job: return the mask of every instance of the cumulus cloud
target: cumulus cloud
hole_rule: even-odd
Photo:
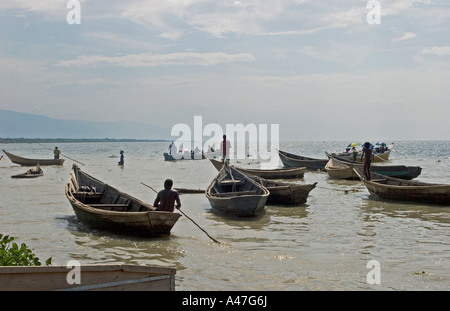
[[[447,46],[439,47],[436,46],[431,48],[426,48],[422,49],[421,54],[424,55],[428,55],[445,56],[450,55],[450,46]]]
[[[400,37],[392,40],[393,42],[402,41],[403,41],[415,38],[417,35],[411,32],[407,32],[405,33]]]

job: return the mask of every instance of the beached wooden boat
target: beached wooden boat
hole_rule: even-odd
[[[304,167],[286,168],[268,169],[244,168],[235,166],[231,166],[245,174],[249,174],[267,179],[292,179],[303,178],[306,168]],[[214,159],[210,159],[211,162],[219,172],[223,165],[223,161]]]
[[[80,170],[78,166],[74,165],[72,171],[66,185],[65,190],[66,196],[71,204],[77,217],[81,222],[90,227],[96,229],[104,229],[119,233],[148,236],[161,235],[169,235],[171,230],[181,215],[177,213],[157,211],[155,211],[155,207],[118,190]]]
[[[31,169],[29,169],[25,172],[20,174],[10,176],[13,178],[34,178],[39,177],[44,175],[43,169],[38,166],[35,167]]]
[[[373,173],[371,173],[371,180],[368,180],[365,175],[364,170],[360,168],[354,168],[354,169],[370,193],[383,199],[394,200],[409,201],[438,204],[450,205],[450,185],[446,184],[441,184],[427,183],[415,181],[409,181]]]
[[[359,181],[359,176],[354,172],[353,168],[356,167],[363,168],[363,164],[347,161],[336,157],[329,154],[328,153],[329,161],[325,167],[330,177],[338,179],[358,179]],[[377,165],[371,164],[371,172],[383,175],[402,179],[409,180],[413,179],[417,177],[421,174],[422,168],[418,166],[392,165]]]
[[[320,159],[302,156],[290,153],[284,151],[278,150],[279,156],[284,166],[289,167],[306,167],[307,170],[325,170],[325,166],[329,159]]]
[[[264,211],[265,206],[269,193],[268,189],[234,168],[230,166],[226,161],[224,165],[207,189],[205,194],[211,205],[212,209],[221,213],[232,215],[245,217],[258,215]]]
[[[79,268],[80,285],[75,282],[68,283],[68,278],[75,274],[74,268],[65,266],[0,266],[0,291],[175,291],[175,279],[176,269],[163,267],[126,265],[81,265]]]
[[[3,151],[8,157],[11,161],[11,162],[24,166],[34,166],[38,165],[38,164],[42,166],[47,165],[63,165],[63,164],[65,160],[63,159],[35,159],[25,158],[8,152],[4,150]]]

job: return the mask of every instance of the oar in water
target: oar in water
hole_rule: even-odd
[[[61,153],[61,155],[80,164],[85,165],[85,164],[69,157],[68,156]],[[46,146],[39,143],[36,143],[42,146],[47,149],[52,150],[54,150],[48,147],[46,147]]]
[[[193,220],[188,216],[180,209],[178,209],[183,215],[191,221],[199,228],[211,239],[215,242],[220,244],[222,243],[212,237],[201,227]],[[145,184],[145,183],[142,182],[140,183],[147,187],[151,189],[156,193],[158,193],[155,189],[150,186]]]

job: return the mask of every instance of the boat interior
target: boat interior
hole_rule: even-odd
[[[72,182],[76,182],[77,186],[73,185],[75,190],[72,193],[75,199],[82,203],[94,208],[111,211],[128,212],[132,212],[155,211],[154,207],[128,195],[119,191],[115,188],[111,187],[104,183],[80,173],[75,177],[77,177],[75,181],[72,175]]]

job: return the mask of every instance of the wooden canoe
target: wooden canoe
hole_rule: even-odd
[[[169,235],[171,230],[181,215],[177,213],[157,211],[155,211],[155,207],[118,190],[80,170],[78,166],[74,165],[72,171],[66,185],[65,190],[66,195],[78,219],[87,226],[96,229],[109,230],[113,232],[136,235],[150,236],[161,235]]]
[[[279,156],[284,166],[289,167],[306,167],[307,170],[325,170],[325,166],[329,159],[321,159],[306,157],[290,153],[284,151],[278,150]]]
[[[39,177],[44,175],[43,169],[38,166],[34,167],[36,168],[29,169],[25,172],[20,174],[10,176],[13,178],[34,178]]]
[[[326,165],[325,168],[328,174],[331,178],[340,179],[359,179],[359,176],[354,171],[352,167],[340,161],[339,161],[332,157],[330,157],[329,160]]]
[[[63,164],[65,160],[63,159],[33,159],[21,157],[3,150],[3,151],[13,163],[18,164],[24,166],[34,166],[38,165],[38,164],[42,166],[47,165],[63,165]]]
[[[74,267],[60,266],[4,266],[0,267],[0,291],[175,291],[175,278],[176,270],[172,268],[146,266],[124,265],[81,265],[79,268],[79,285],[73,281],[69,282],[66,280],[72,280],[73,271]]]
[[[370,193],[383,199],[406,201],[423,202],[428,203],[450,205],[450,185],[446,184],[441,184],[427,183],[415,181],[410,181],[386,176],[374,173],[371,172],[371,180],[368,180],[365,175],[363,169],[359,168],[354,168],[354,169]]]
[[[306,167],[287,168],[267,169],[245,168],[235,166],[231,166],[236,169],[246,174],[250,174],[251,175],[256,176],[267,179],[292,179],[303,178],[306,170]],[[219,172],[223,165],[223,161],[214,159],[210,159],[211,162]]]
[[[351,162],[332,155],[327,153],[327,155],[330,159],[326,166],[326,169],[330,177],[334,178],[343,179],[359,179],[359,176],[354,172],[352,168],[356,167],[363,168],[363,164],[359,163]],[[371,172],[387,176],[392,177],[408,180],[414,179],[420,175],[422,170],[421,166],[390,165],[377,165],[371,164]]]
[[[238,216],[242,217],[255,216],[263,212],[269,195],[268,189],[234,168],[228,165],[227,161],[206,190],[205,194],[213,210],[225,214]]]
[[[247,175],[268,189],[270,194],[267,200],[267,204],[273,205],[290,206],[298,206],[307,202],[308,194],[316,187],[317,183],[309,184],[302,184],[281,182],[260,178],[262,177]]]

